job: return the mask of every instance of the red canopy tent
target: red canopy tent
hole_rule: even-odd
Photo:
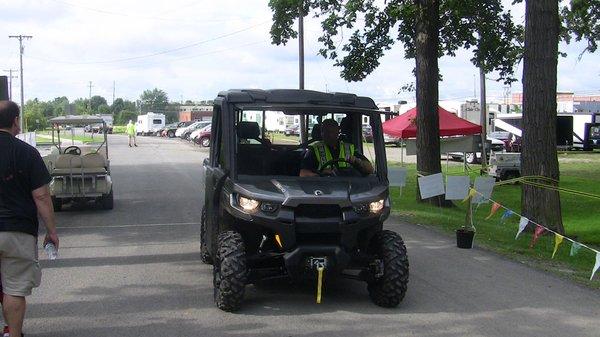
[[[440,136],[447,136],[468,135],[479,134],[482,130],[481,126],[470,122],[455,115],[441,107],[438,107],[439,117]],[[385,134],[402,139],[412,138],[416,137],[416,118],[417,110],[416,107],[409,110],[405,113],[383,123],[383,130]]]

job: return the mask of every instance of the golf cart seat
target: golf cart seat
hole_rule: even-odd
[[[51,173],[53,176],[73,174],[106,174],[106,161],[102,155],[97,153],[91,153],[83,156],[68,154],[63,154],[58,156]]]

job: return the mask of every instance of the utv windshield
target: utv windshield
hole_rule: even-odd
[[[379,142],[373,130],[381,130],[380,114],[376,111],[355,109],[346,111],[340,108],[330,111],[322,108],[313,112],[309,111],[285,110],[280,107],[276,110],[265,110],[252,107],[237,109],[235,122],[236,162],[237,174],[256,176],[301,176],[301,170],[308,170],[319,176],[347,176],[362,177],[377,175],[377,150],[372,141]],[[354,166],[355,158],[370,162],[371,170],[366,171]],[[329,134],[323,140],[323,129],[329,130]],[[376,133],[380,137],[381,133]]]

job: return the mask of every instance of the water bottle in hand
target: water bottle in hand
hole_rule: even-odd
[[[53,260],[55,260],[56,259],[58,255],[58,251],[56,247],[53,242],[48,242],[44,247],[44,249],[48,257],[48,259]]]

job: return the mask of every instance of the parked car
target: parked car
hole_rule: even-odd
[[[491,143],[491,149],[486,149],[486,153],[488,153],[488,158],[490,155],[490,151],[495,153],[496,152],[505,152],[505,143],[501,140],[489,137],[487,137],[487,141]],[[474,164],[480,162],[481,156],[481,152],[477,152],[475,153],[467,151],[465,161],[470,164]],[[464,154],[460,152],[453,152],[448,154],[454,159],[457,160],[462,160]]]
[[[401,140],[400,138],[394,137],[384,133],[384,141],[385,145],[391,144],[396,146],[398,147],[402,145]]]
[[[175,134],[177,129],[181,128],[186,127],[193,123],[193,121],[183,121],[185,122],[181,122],[173,123],[169,124],[159,130],[160,134],[160,136],[165,137],[173,138],[177,136]]]
[[[195,143],[200,145],[203,147],[209,147],[211,142],[211,126],[210,124],[200,129],[196,130],[190,135],[190,139]]]
[[[290,136],[299,135],[300,133],[300,126],[298,125],[291,125],[287,127],[286,128],[284,132],[285,136]]]
[[[496,131],[488,133],[490,138],[498,139],[504,142],[504,147],[507,152],[521,152],[521,138],[509,132],[501,131]]]
[[[368,143],[372,143],[373,141],[373,134],[372,129],[370,125],[364,125],[363,124],[362,129],[363,140]]]
[[[187,127],[187,129],[183,132],[182,133],[180,137],[183,139],[187,140],[191,140],[190,136],[192,132],[205,127],[211,124],[211,121],[199,121],[195,123],[194,123]]]

